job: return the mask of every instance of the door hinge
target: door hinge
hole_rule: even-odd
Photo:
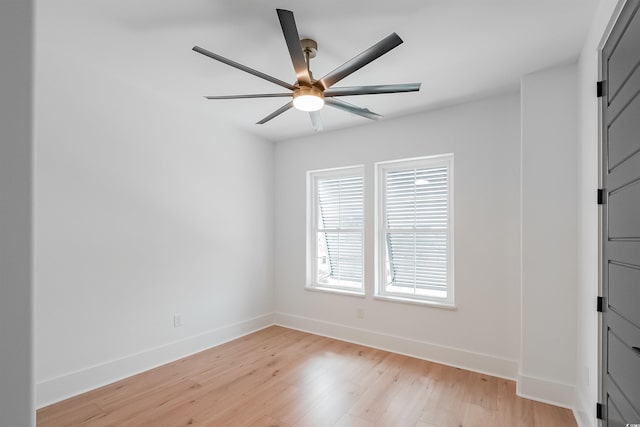
[[[600,403],[597,403],[596,406],[596,418],[600,420],[601,420],[605,419],[603,417],[604,405]]]
[[[603,205],[605,201],[605,194],[604,189],[598,189],[597,192],[597,204],[599,205]]]
[[[597,299],[597,312],[603,312],[604,304],[604,297],[600,296],[598,296]]]
[[[596,84],[596,94],[598,98],[602,97],[604,94],[604,82],[606,81],[602,80],[604,81],[598,81]]]

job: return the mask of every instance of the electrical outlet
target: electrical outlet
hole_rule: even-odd
[[[182,327],[183,323],[183,321],[182,314],[174,314],[173,320],[174,328],[177,328]]]
[[[364,319],[365,313],[364,309],[362,308],[357,308],[356,313],[356,317],[359,319]]]

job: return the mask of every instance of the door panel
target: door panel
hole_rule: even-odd
[[[611,192],[608,199],[609,239],[621,239],[640,238],[640,181],[633,182],[623,184],[624,186]],[[640,177],[635,178],[640,180]]]
[[[613,169],[631,155],[636,154],[640,149],[640,139],[633,137],[640,134],[640,120],[637,119],[640,117],[640,97],[636,94],[631,101],[620,113],[609,126],[608,137],[609,135],[609,170]]]
[[[640,60],[640,52],[637,41],[640,40],[640,21],[636,20],[631,20],[625,29],[624,27],[625,37],[615,40],[619,43],[613,43],[611,47],[609,71],[608,81],[610,82],[609,87],[611,94],[610,99],[615,99],[623,86],[625,80]]]
[[[603,288],[605,300],[602,322],[602,400],[605,405],[604,416],[604,426],[623,426],[633,423],[640,423],[640,11],[640,0],[628,0],[602,51],[603,79],[607,88],[602,104],[603,182],[606,194],[603,212]]]
[[[629,422],[624,420],[634,419],[632,417],[636,416],[628,401],[624,398],[620,391],[614,385],[611,390],[607,398],[606,404],[608,417],[607,421],[604,425],[608,427],[625,427]]]
[[[632,182],[637,176],[637,171],[640,170],[640,153],[636,153],[636,154],[622,162],[611,171],[608,176],[608,187],[612,190],[618,189]]]
[[[609,280],[608,305],[614,310],[623,318],[637,327],[640,327],[640,311],[636,302],[640,300],[640,286],[637,285],[640,283],[640,267],[626,264],[617,264],[610,261],[609,268]]]
[[[608,247],[608,259],[615,263],[621,263],[637,265],[637,263],[640,258],[640,243],[631,241],[622,241],[618,242],[610,241],[606,242]],[[608,268],[604,273],[608,275]]]
[[[619,91],[615,99],[608,95],[607,98],[609,112],[608,119],[606,123],[609,127],[616,125],[618,121],[622,119],[623,114],[630,104],[636,100],[637,90],[631,92],[625,89],[633,87],[637,88],[640,76],[636,71],[638,69],[631,69],[632,73],[628,77],[623,86],[625,90]],[[611,89],[608,89],[609,94],[611,94]]]
[[[640,396],[640,366],[638,363],[638,354],[629,346],[633,344],[633,336],[621,337],[620,330],[615,333],[610,328],[608,339],[609,343],[608,364],[608,372],[611,382],[612,380],[624,396],[629,398],[635,396]],[[639,405],[640,401],[628,399],[633,413],[640,413]]]

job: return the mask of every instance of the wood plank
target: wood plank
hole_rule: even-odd
[[[411,378],[407,371],[403,371],[403,366],[408,363],[421,363],[421,361],[404,356],[397,355],[393,355],[389,362],[389,369],[384,370],[373,383],[369,386],[364,394],[350,410],[350,415],[373,422],[377,422],[382,419],[391,418],[392,420],[392,415],[388,415],[389,408],[396,396],[405,385],[405,382],[410,382]]]
[[[543,427],[566,426],[577,427],[577,424],[570,410],[554,406],[549,404],[532,401],[533,411],[533,415],[534,421],[533,425]]]
[[[270,416],[264,416],[248,427],[290,427],[289,425],[285,423]]]
[[[385,411],[376,422],[376,426],[395,427],[401,425],[412,426],[417,424],[422,415],[423,409],[430,396],[433,391],[433,381],[430,377],[429,374],[433,364],[420,361],[413,367],[409,367],[414,376],[397,392]],[[403,369],[408,369],[407,365],[403,365]]]
[[[79,425],[85,423],[90,423],[103,418],[106,414],[102,409],[93,403],[88,403],[86,404],[81,404],[75,407],[65,408],[59,411],[50,410],[38,414],[38,426],[44,427],[66,425]]]
[[[498,383],[496,426],[501,427],[507,427],[516,425],[525,426],[534,426],[532,401],[516,396],[516,389],[514,381],[500,379]]]
[[[345,414],[335,425],[334,427],[375,427],[375,424],[369,421],[364,420],[353,416],[349,414]]]
[[[463,407],[463,400],[465,393],[465,388],[466,382],[471,372],[460,369],[442,365],[436,365],[432,373],[432,377],[434,380],[434,387],[430,397],[425,404],[420,421],[437,426],[457,426],[462,425],[464,412]]]

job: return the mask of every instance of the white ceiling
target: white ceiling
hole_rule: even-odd
[[[61,53],[167,98],[173,103],[198,108],[215,118],[271,140],[280,140],[313,133],[307,113],[291,110],[263,125],[255,125],[257,121],[287,102],[287,98],[213,101],[203,99],[204,95],[282,92],[280,87],[190,51],[197,45],[293,84],[295,76],[275,11],[277,7],[293,10],[301,36],[315,39],[319,45],[318,55],[310,64],[315,77],[320,77],[393,32],[405,40],[403,44],[340,82],[336,86],[422,82],[419,93],[372,95],[341,98],[349,102],[366,107],[388,118],[480,97],[488,94],[517,89],[520,76],[552,65],[574,61],[578,57],[598,0],[401,0],[387,1],[355,0],[330,0],[312,2],[297,0],[64,0],[42,0],[37,3],[38,41],[59,47]],[[369,123],[367,119],[326,107],[321,112],[326,131]]]

